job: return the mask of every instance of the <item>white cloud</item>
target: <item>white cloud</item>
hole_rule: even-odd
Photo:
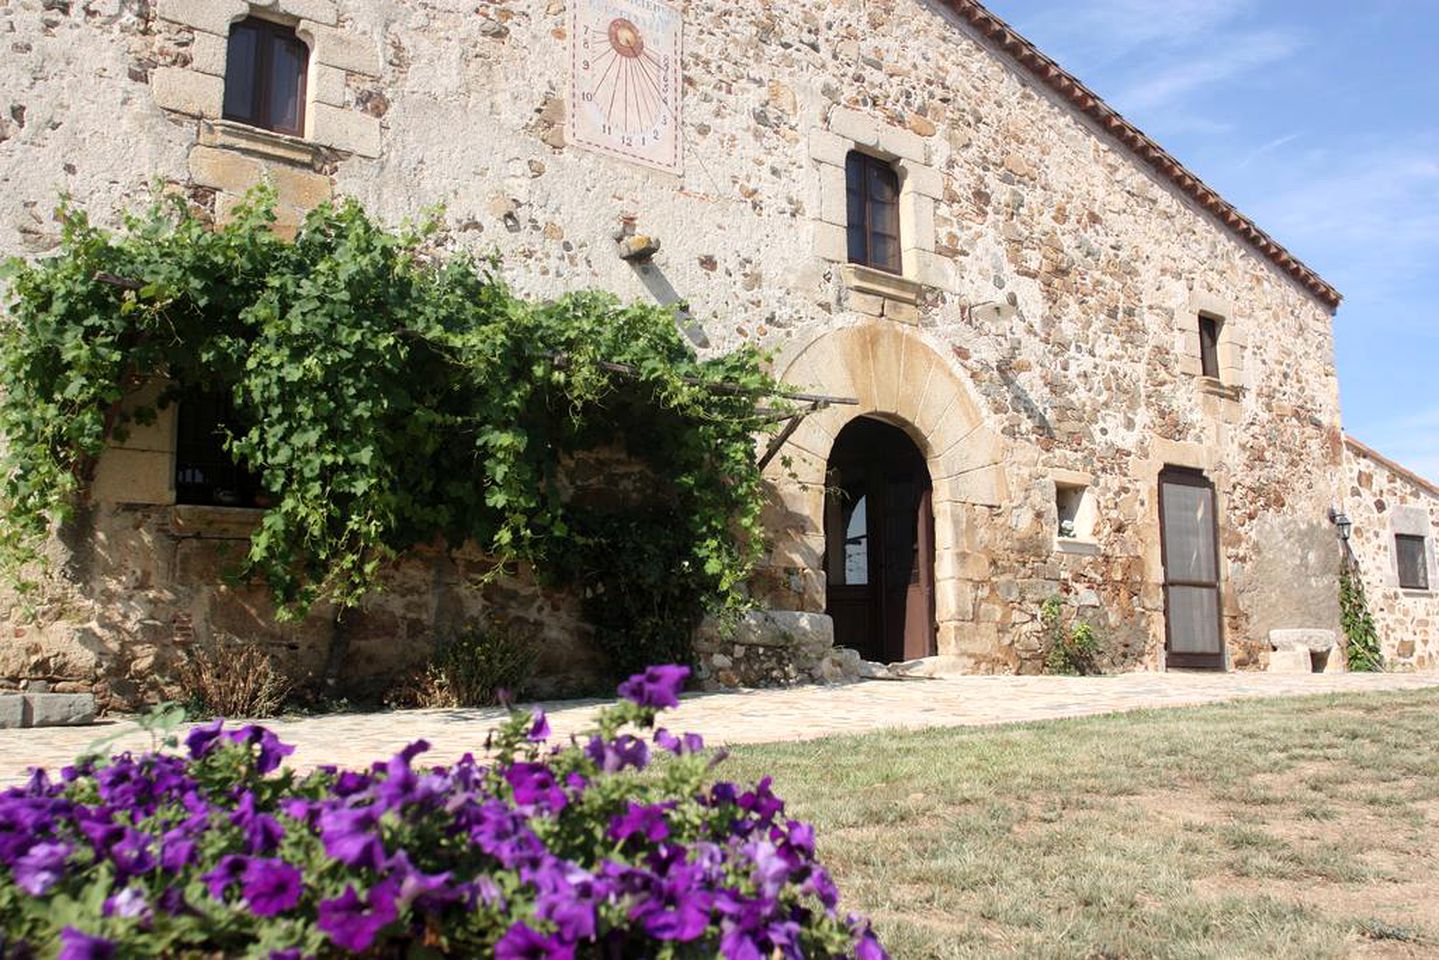
[[[1148,65],[1134,72],[1140,73],[1114,95],[1114,101],[1121,110],[1150,111],[1177,102],[1203,88],[1242,77],[1290,57],[1303,46],[1297,38],[1280,31],[1269,30],[1234,36],[1220,42],[1185,47],[1181,56],[1150,57]]]

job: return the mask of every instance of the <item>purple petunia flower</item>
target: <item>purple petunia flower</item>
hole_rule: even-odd
[[[666,839],[670,833],[665,815],[672,804],[660,805],[640,804],[630,801],[625,813],[612,817],[607,833],[611,839],[623,841],[636,834],[653,843]]]
[[[572,960],[575,953],[574,945],[562,942],[557,936],[539,933],[522,922],[516,922],[495,945],[494,952],[495,960]]]
[[[856,944],[855,954],[856,960],[890,960],[889,955],[881,945],[872,930],[866,925],[860,934]]]
[[[505,779],[513,788],[515,804],[522,807],[535,807],[545,810],[557,812],[566,806],[569,798],[558,784],[552,771],[543,763],[514,762],[505,770]]]
[[[60,933],[61,947],[57,960],[110,960],[115,954],[116,946],[112,941],[99,937],[90,936],[72,927],[66,926]]]
[[[628,734],[622,734],[611,741],[607,741],[598,736],[592,736],[584,748],[587,756],[605,773],[616,773],[628,767],[643,769],[648,765],[649,759],[648,747],[645,741]]]
[[[206,755],[219,739],[224,722],[223,718],[216,718],[211,723],[199,725],[191,729],[187,736],[185,741],[187,749],[191,758],[198,759]]]
[[[250,858],[242,855],[225,855],[220,858],[216,866],[200,878],[206,883],[212,898],[219,900],[223,900],[230,887],[241,881],[248,869]]]
[[[697,753],[703,750],[704,742],[701,735],[693,733],[685,733],[682,738],[661,727],[655,733],[653,737],[654,742],[661,748],[675,755],[682,755],[688,753]]]
[[[150,907],[142,890],[134,887],[128,887],[106,898],[102,906],[102,915],[106,917],[118,917],[130,919],[147,919],[150,914]]]
[[[72,849],[69,844],[57,842],[42,842],[36,844],[14,863],[13,872],[15,881],[20,888],[33,896],[42,896],[63,877],[65,862]]]
[[[303,888],[301,870],[282,860],[253,858],[246,866],[242,879],[242,895],[255,915],[265,917],[277,915],[293,908],[299,901]]]
[[[339,947],[355,952],[365,951],[373,944],[380,931],[397,917],[396,899],[397,885],[391,880],[372,887],[363,901],[352,886],[348,886],[340,897],[319,902],[317,926]]]
[[[385,856],[378,838],[379,813],[371,807],[340,807],[322,811],[319,817],[319,828],[327,854],[348,866],[377,869]]]
[[[255,765],[256,771],[260,774],[266,774],[278,768],[283,758],[293,753],[295,749],[293,745],[282,743],[274,733],[268,729],[257,725],[251,725],[224,735],[232,742],[244,746],[260,746]]]
[[[642,706],[658,708],[671,708],[678,705],[678,696],[690,671],[688,667],[676,665],[658,665],[649,667],[641,674],[633,675],[618,687],[618,696]]]

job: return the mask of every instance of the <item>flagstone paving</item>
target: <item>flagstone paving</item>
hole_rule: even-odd
[[[795,740],[884,729],[986,725],[1228,701],[1247,698],[1439,688],[1439,672],[1386,674],[1132,673],[1104,678],[977,676],[942,679],[858,682],[849,684],[685,695],[679,708],[666,714],[662,722],[672,730],[701,732],[712,745]],[[283,740],[298,746],[288,762],[300,770],[323,764],[359,766],[389,755],[418,738],[431,742],[434,762],[447,762],[467,751],[482,752],[486,734],[504,714],[496,709],[442,709],[336,714],[265,721]],[[58,769],[100,738],[115,738],[109,751],[148,749],[152,737],[123,716],[88,727],[0,731],[0,783],[18,783],[32,765]],[[601,701],[542,703],[559,738],[586,729]]]

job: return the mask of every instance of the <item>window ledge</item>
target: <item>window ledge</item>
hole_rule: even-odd
[[[218,119],[209,121],[202,121],[199,141],[202,145],[230,149],[284,162],[316,165],[321,158],[322,146],[309,140],[229,120]]]
[[[853,291],[875,295],[889,299],[911,304],[917,304],[924,286],[918,282],[901,276],[858,264],[848,263],[840,265],[841,279],[847,288]]]
[[[1100,544],[1096,541],[1079,538],[1058,537],[1055,539],[1054,552],[1073,555],[1095,556],[1101,553]]]
[[[1200,375],[1197,380],[1201,392],[1228,400],[1238,401],[1243,393],[1243,388],[1237,385],[1224,383],[1218,378]]]
[[[1435,596],[1434,590],[1411,587],[1401,587],[1400,588],[1401,595],[1407,598],[1420,599],[1429,599]]]
[[[178,535],[230,539],[248,539],[261,522],[266,511],[262,508],[185,504],[176,504],[173,508],[172,530]]]

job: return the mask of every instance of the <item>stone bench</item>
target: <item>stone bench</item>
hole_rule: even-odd
[[[1268,672],[1285,673],[1343,672],[1345,668],[1343,653],[1338,644],[1336,632],[1332,630],[1311,628],[1272,629],[1269,633],[1269,641],[1272,648],[1267,668]]]
[[[96,711],[94,694],[48,693],[26,693],[0,694],[0,729],[14,729],[39,727],[87,725],[94,722]]]

